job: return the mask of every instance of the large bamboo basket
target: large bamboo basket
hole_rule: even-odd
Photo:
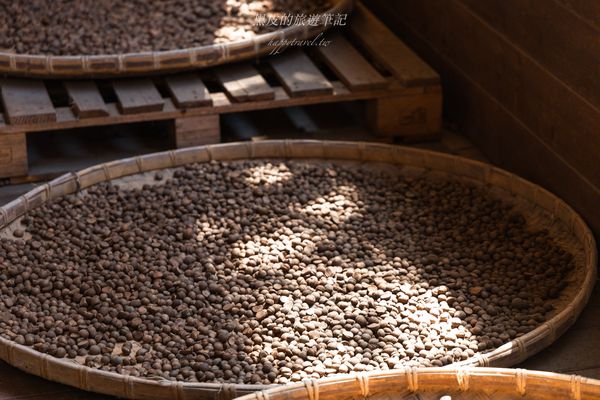
[[[441,174],[482,184],[531,206],[530,216],[538,214],[549,230],[561,230],[569,240],[565,245],[577,251],[577,267],[569,289],[567,288],[555,315],[538,328],[488,353],[480,354],[453,366],[487,366],[502,367],[515,365],[551,344],[572,325],[588,300],[596,279],[597,254],[595,241],[589,229],[580,216],[564,202],[549,192],[513,174],[487,164],[451,155],[397,146],[370,143],[291,140],[235,143],[204,146],[158,153],[101,164],[75,173],[67,174],[35,189],[8,204],[0,209],[0,232],[28,211],[52,199],[76,192],[98,183],[154,170],[172,168],[188,164],[208,162],[212,160],[277,159],[311,159],[374,163],[408,172],[418,170],[428,174]],[[143,379],[106,372],[83,366],[71,360],[58,359],[0,337],[0,358],[20,369],[45,378],[83,389],[127,398],[148,399],[210,399],[229,400],[238,396],[267,388],[266,386],[176,382],[172,381]],[[424,377],[419,382],[428,382]],[[442,377],[446,372],[438,372]]]
[[[543,400],[552,399],[573,400],[600,399],[600,381],[581,377],[545,372],[496,368],[467,368],[454,370],[445,368],[423,368],[378,372],[327,378],[273,388],[242,397],[239,400],[356,400],[360,399],[371,400],[438,400],[444,396],[456,400],[483,400],[490,399],[503,400],[514,399]]]
[[[320,23],[313,25],[295,25],[272,32],[260,34],[250,39],[177,50],[116,54],[82,55],[64,56],[19,54],[0,50],[0,74],[27,77],[56,78],[88,78],[145,75],[202,68],[234,62],[270,53],[277,46],[269,45],[271,41],[280,42],[284,40],[304,40],[312,38],[329,28],[324,18],[320,18]],[[332,0],[332,7],[322,14],[351,13],[354,0]]]

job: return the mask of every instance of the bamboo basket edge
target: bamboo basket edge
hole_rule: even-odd
[[[600,381],[573,375],[567,375],[550,372],[513,369],[482,367],[476,368],[410,368],[386,371],[376,371],[318,379],[270,389],[241,397],[240,400],[315,400],[386,398],[398,398],[397,393],[409,395],[430,392],[461,393],[460,398],[467,398],[464,393],[476,393],[474,398],[481,399],[507,398],[499,395],[512,395],[516,398],[532,395],[537,399],[553,399],[557,398],[577,400],[598,398],[600,394]]]
[[[329,29],[322,17],[318,26],[305,26],[295,25],[273,32],[262,33],[252,38],[225,43],[165,51],[136,52],[116,54],[92,55],[74,55],[64,56],[23,54],[4,51],[0,51],[0,73],[17,77],[52,78],[102,78],[149,75],[171,72],[178,72],[221,65],[267,54],[276,47],[268,43],[273,39],[304,40],[309,39]],[[355,0],[334,0],[332,8],[320,14],[337,13],[351,13]]]
[[[566,224],[577,237],[585,252],[585,275],[579,293],[558,314],[541,326],[521,337],[505,344],[489,353],[479,354],[465,361],[449,365],[443,369],[473,366],[504,366],[513,365],[529,357],[550,344],[574,322],[589,299],[596,279],[597,252],[595,239],[582,218],[563,201],[548,191],[515,175],[494,166],[456,156],[425,150],[364,142],[344,142],[301,140],[246,142],[210,145],[163,152],[119,160],[90,167],[76,173],[69,173],[31,191],[0,208],[0,230],[29,210],[42,204],[51,199],[78,191],[97,183],[158,169],[176,167],[191,163],[206,162],[213,160],[228,160],[262,158],[315,158],[357,160],[367,162],[388,162],[425,168],[430,168],[432,164],[446,172],[478,179],[504,185],[504,189],[522,196],[529,196],[531,201],[544,197],[553,209],[547,211],[561,214],[556,216]],[[130,398],[154,399],[167,398],[177,393],[181,395],[202,392],[215,399],[228,400],[239,394],[256,390],[264,390],[266,386],[185,383],[168,381],[153,382],[147,379],[133,378],[97,370],[51,357],[0,337],[0,358],[19,368],[43,377],[88,390]],[[496,180],[498,176],[505,177],[500,181]]]

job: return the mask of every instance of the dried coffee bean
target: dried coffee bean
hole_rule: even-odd
[[[134,317],[131,321],[131,327],[135,329],[137,329],[142,323],[143,322],[141,318],[137,317]]]
[[[25,337],[25,344],[29,346],[31,346],[35,344],[35,336],[32,334],[26,334]]]

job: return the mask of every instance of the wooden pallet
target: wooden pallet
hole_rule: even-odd
[[[200,72],[148,78],[134,78],[115,80],[62,80],[0,79],[0,96],[2,103],[0,122],[0,177],[24,176],[28,173],[26,133],[147,121],[170,120],[177,148],[220,142],[220,114],[296,106],[362,100],[366,101],[366,117],[371,128],[376,134],[419,138],[440,132],[442,94],[438,75],[359,2],[346,30],[329,33],[325,39],[333,41],[329,46],[293,48],[278,55],[259,60],[220,67]]]

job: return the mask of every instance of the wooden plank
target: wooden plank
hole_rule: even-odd
[[[368,51],[391,72],[407,86],[411,86],[427,84],[435,84],[439,83],[439,75],[426,63],[407,46],[366,8],[362,3],[357,3],[356,10],[349,24],[351,32]]]
[[[417,98],[430,91],[429,86],[425,91],[423,87],[415,87],[409,88],[392,85],[387,89],[379,90],[369,90],[352,92],[340,81],[332,82],[333,94],[328,94],[309,97],[290,97],[282,87],[274,87],[275,99],[271,100],[239,103],[231,102],[224,92],[210,93],[213,100],[213,107],[201,107],[184,110],[178,109],[170,98],[164,98],[164,110],[135,114],[121,114],[118,107],[117,103],[106,103],[110,116],[94,118],[79,119],[69,107],[57,107],[57,122],[40,125],[33,124],[18,126],[8,125],[0,127],[0,134],[5,133],[26,131],[33,132],[62,129],[79,128],[94,126],[174,119],[187,116],[195,116],[211,114],[221,114],[299,106],[372,99],[393,96],[404,96]]]
[[[218,80],[224,88],[229,97],[235,101],[240,102],[263,100],[269,100],[274,99],[274,91],[258,71],[251,64],[245,63],[236,65],[223,67],[218,68],[215,72]]]
[[[105,103],[96,85],[93,81],[65,81],[64,86],[69,96],[70,105],[75,113],[80,118],[86,118],[99,117],[108,115],[108,111]]]
[[[553,74],[591,102],[600,110],[600,81],[598,77],[600,70],[600,32],[589,24],[583,23],[579,17],[553,1],[541,0],[530,0],[516,4],[509,1],[460,0],[472,11],[507,38],[517,47],[527,53]],[[543,9],[543,15],[539,14]]]
[[[304,52],[300,50],[289,50],[269,61],[279,79],[289,95],[293,97],[304,96],[311,96],[329,94],[333,93],[333,88],[331,84]]]
[[[26,138],[26,133],[9,133],[7,134],[0,134],[0,178],[2,178],[27,175],[28,169],[28,164]]]
[[[166,76],[165,82],[176,106],[184,109],[196,107],[210,106],[214,103],[207,88],[200,78],[194,74],[185,74],[181,75]]]
[[[175,137],[176,147],[180,148],[196,146],[209,144],[220,143],[220,116],[215,114],[213,115],[207,115],[183,118],[179,118],[174,121]]]
[[[4,104],[4,111],[7,121],[11,124],[33,124],[51,122],[56,121],[56,112],[43,82],[39,80],[13,79],[7,79],[0,82],[2,103]]]
[[[118,100],[119,111],[123,114],[129,114],[149,112],[162,110],[164,106],[164,100],[153,83],[150,79],[127,79],[123,80],[117,80],[112,82],[113,87]]]
[[[320,46],[316,49],[326,63],[336,74],[344,84],[353,90],[379,89],[388,86],[388,81],[363,57],[359,51],[346,40],[343,36],[338,33],[334,33],[327,38],[333,42],[328,46]]]
[[[416,0],[398,2],[392,7],[386,1],[384,5],[387,15],[394,15],[395,26],[408,28],[410,32],[418,32],[418,37],[424,38],[447,63],[453,63],[515,116],[546,144],[594,185],[600,187],[600,164],[597,159],[600,152],[600,111],[530,58],[461,3],[452,0],[443,4],[434,2],[426,5]],[[452,32],[452,40],[448,40],[448,32]]]

